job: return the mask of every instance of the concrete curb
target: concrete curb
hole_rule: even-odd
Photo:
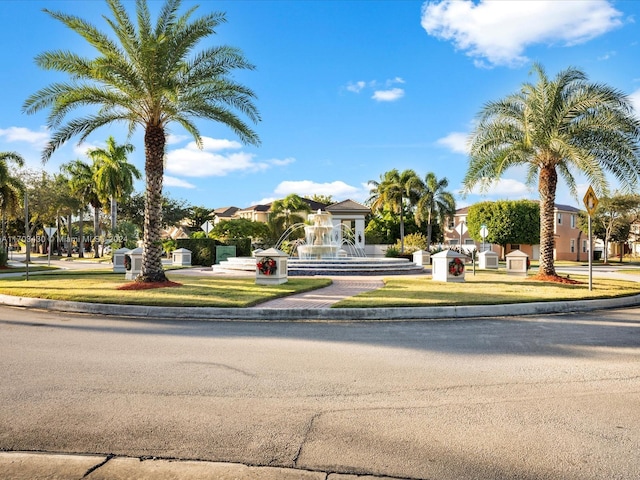
[[[359,479],[382,480],[392,480],[388,477],[354,475],[281,467],[253,466],[237,463],[186,460],[150,459],[109,455],[109,456],[36,452],[0,452],[0,473],[2,477],[14,480],[75,479],[102,480],[162,479],[201,480],[209,479],[226,480],[355,480]]]
[[[49,310],[51,311],[142,318],[154,318],[194,320],[282,321],[305,320],[393,321],[416,320],[460,319],[478,317],[494,317],[581,312],[606,309],[632,307],[640,305],[640,295],[608,299],[598,299],[579,301],[549,302],[539,302],[512,304],[465,306],[364,308],[325,308],[291,309],[259,308],[170,307],[119,305],[65,301],[0,295],[0,304],[10,306]]]

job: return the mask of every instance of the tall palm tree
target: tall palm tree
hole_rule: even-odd
[[[454,196],[449,192],[445,190],[448,186],[448,178],[438,179],[433,172],[427,173],[421,187],[421,194],[416,206],[416,221],[420,226],[425,220],[427,224],[427,247],[431,246],[432,230],[433,221],[437,218],[441,225],[445,222],[446,218],[455,215],[456,204]]]
[[[470,137],[470,163],[463,182],[467,192],[479,184],[484,191],[510,167],[524,165],[528,170],[527,180],[532,185],[536,179],[540,198],[540,260],[539,275],[555,276],[554,259],[554,212],[558,173],[564,179],[573,195],[577,197],[575,174],[585,175],[598,195],[608,191],[607,172],[613,175],[624,189],[636,187],[640,170],[640,121],[635,117],[629,98],[619,91],[605,85],[589,82],[585,73],[572,67],[562,71],[553,79],[549,79],[541,65],[535,64],[532,71],[537,75],[537,83],[524,83],[521,90],[498,101],[487,103],[478,115],[478,122]]]
[[[419,196],[421,182],[420,179],[414,170],[408,169],[400,173],[397,169],[393,169],[380,176],[380,181],[370,180],[369,183],[373,186],[368,201],[372,209],[380,211],[387,208],[400,216],[400,231],[401,253],[404,253],[404,210],[408,203],[409,208],[417,203]]]
[[[261,119],[253,101],[255,93],[233,80],[230,75],[237,70],[254,68],[238,49],[227,46],[211,47],[194,54],[194,49],[200,41],[214,34],[217,26],[226,21],[224,13],[213,13],[191,20],[196,7],[179,16],[180,0],[165,0],[154,27],[152,23],[146,0],[136,0],[137,24],[132,21],[120,0],[106,0],[112,15],[107,21],[117,40],[113,40],[85,20],[72,15],[44,10],[83,37],[99,54],[94,58],[86,58],[66,50],[46,52],[35,58],[41,68],[68,73],[72,81],[55,83],[35,93],[25,101],[24,110],[30,114],[50,107],[48,125],[54,132],[43,154],[43,160],[48,159],[57,148],[78,134],[81,142],[97,128],[116,122],[126,122],[131,133],[139,126],[144,129],[146,187],[142,271],[137,281],[166,282],[161,260],[162,190],[167,126],[173,122],[177,123],[193,136],[198,146],[202,146],[202,137],[192,118],[201,118],[222,123],[231,128],[243,142],[258,145],[259,137],[235,112],[240,112],[256,123]],[[96,112],[64,121],[72,109],[97,107]]]
[[[72,193],[81,199],[83,206],[89,204],[92,206],[94,215],[94,255],[95,259],[99,256],[98,246],[99,224],[99,215],[102,205],[95,181],[95,163],[90,165],[77,159],[61,166],[62,171],[69,175],[69,182]],[[83,258],[84,254],[83,216],[84,208],[80,209],[79,240],[79,257]]]
[[[1,236],[2,240],[2,247],[7,247],[6,228],[6,222],[7,216],[17,214],[20,207],[24,193],[24,186],[20,179],[11,174],[7,161],[11,161],[16,165],[20,167],[24,166],[24,159],[17,152],[0,152],[0,212],[2,216]]]
[[[110,202],[111,230],[116,228],[117,203],[134,191],[134,179],[141,179],[141,174],[138,169],[127,161],[127,154],[134,150],[134,146],[130,144],[118,144],[111,135],[107,140],[106,148],[90,149],[87,154],[93,161],[96,166],[95,173],[95,179],[98,193],[103,203]]]

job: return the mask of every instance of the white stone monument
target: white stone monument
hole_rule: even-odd
[[[112,259],[113,259],[113,272],[118,273],[126,273],[125,262],[125,256],[130,250],[127,248],[121,248],[114,251]]]
[[[429,251],[421,250],[419,250],[413,253],[413,261],[416,265],[421,266],[429,266],[431,263],[431,255]]]
[[[177,266],[191,266],[192,256],[192,252],[189,250],[184,248],[180,248],[172,251],[172,265]]]
[[[133,280],[141,273],[142,267],[142,258],[143,250],[142,246],[132,250],[125,254],[125,269],[126,267],[125,279],[129,280]]]
[[[288,254],[275,248],[254,252],[256,263],[256,284],[263,285],[273,285],[286,283],[288,281],[287,272],[287,267]]]
[[[490,250],[485,250],[487,251],[480,252],[478,256],[479,258],[479,269],[498,269],[499,265],[499,261],[498,254]]]
[[[432,272],[432,278],[434,281],[449,282],[465,282],[465,262],[466,256],[451,250],[446,250],[431,256]]]
[[[506,255],[506,270],[507,274],[526,276],[527,274],[529,263],[529,259],[527,254],[519,250],[515,250]]]

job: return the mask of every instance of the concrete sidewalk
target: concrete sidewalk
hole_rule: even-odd
[[[367,476],[276,467],[257,467],[242,464],[185,460],[143,459],[117,456],[77,455],[23,452],[0,452],[0,478],[15,480],[133,480],[302,480],[392,480],[390,477]]]

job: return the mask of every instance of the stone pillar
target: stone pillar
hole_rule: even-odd
[[[142,267],[142,258],[143,250],[142,246],[137,248],[129,251],[125,256],[125,264],[126,270],[125,279],[129,280],[133,280],[141,273]]]
[[[445,250],[445,251],[432,255],[431,254],[432,272],[432,278],[434,281],[449,282],[465,282],[465,264],[466,256],[451,250]]]
[[[429,266],[431,263],[431,256],[429,251],[419,250],[413,253],[413,261],[416,265],[421,266]]]
[[[126,248],[121,248],[114,251],[112,261],[113,259],[113,272],[118,273],[126,273],[125,262],[125,254],[129,253],[130,250]]]
[[[288,282],[287,272],[288,264],[287,266],[288,255],[284,252],[273,248],[272,248],[255,253],[256,265],[256,284],[263,285],[267,285],[282,284]]]
[[[192,252],[189,250],[184,248],[180,248],[172,251],[172,265],[177,266],[191,266],[192,256]]]
[[[498,254],[490,250],[487,250],[479,253],[479,269],[498,269],[499,263]]]
[[[506,255],[506,270],[507,274],[526,276],[530,264],[528,255],[520,250],[515,250]]]

